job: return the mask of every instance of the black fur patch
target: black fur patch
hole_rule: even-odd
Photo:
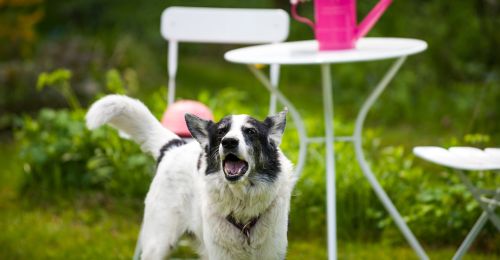
[[[276,179],[277,175],[280,171],[281,167],[278,154],[278,149],[275,143],[270,140],[269,136],[271,127],[273,126],[271,120],[265,120],[264,123],[253,118],[249,118],[247,122],[251,127],[245,126],[241,129],[245,140],[246,145],[252,147],[255,166],[256,177],[267,182],[272,182]]]
[[[202,161],[203,152],[200,152],[200,153],[198,157],[197,165],[197,169],[200,170]]]
[[[209,124],[207,131],[208,131],[208,146],[204,147],[205,151],[207,155],[207,164],[206,175],[208,175],[220,171],[220,165],[221,165],[219,153],[219,148],[222,137],[228,132],[231,126],[231,117],[227,116],[217,123],[213,123]]]
[[[158,166],[167,151],[171,150],[173,148],[181,146],[186,144],[186,141],[185,141],[181,139],[175,139],[171,140],[161,147],[160,152],[160,154],[157,160],[157,166]]]

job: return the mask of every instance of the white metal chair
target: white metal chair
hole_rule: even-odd
[[[223,8],[179,7],[169,7],[163,11],[161,18],[161,34],[169,42],[168,55],[168,73],[169,77],[168,88],[168,104],[170,105],[174,102],[176,85],[175,81],[176,77],[178,61],[178,42],[211,43],[244,44],[254,44],[275,43],[284,41],[288,37],[289,29],[289,16],[284,10],[278,9],[257,9]],[[274,87],[278,87],[279,77],[279,64],[274,64],[270,66],[270,79]],[[270,107],[270,114],[274,114],[276,110],[276,97],[271,94]]]
[[[461,259],[488,220],[492,222],[496,228],[500,231],[500,217],[495,212],[495,208],[500,206],[500,184],[494,189],[489,189],[477,188],[469,179],[464,171],[482,171],[487,170],[496,171],[500,170],[500,148],[489,148],[482,150],[470,147],[454,147],[447,149],[439,147],[427,146],[429,147],[415,147],[413,151],[415,155],[433,163],[454,169],[458,172],[460,178],[467,188],[472,194],[474,198],[479,204],[483,211],[471,230],[455,254],[453,259]]]
[[[168,105],[174,104],[176,85],[176,78],[178,62],[178,44],[181,42],[204,43],[247,44],[255,44],[276,43],[284,41],[288,37],[289,29],[289,16],[284,10],[278,9],[252,9],[230,8],[180,7],[169,7],[163,11],[161,18],[161,33],[164,39],[168,40]],[[274,88],[278,87],[279,79],[279,64],[274,64],[270,66],[270,80]],[[269,114],[274,114],[276,111],[276,97],[271,94]],[[140,245],[140,241],[138,240],[134,255],[134,259],[139,259],[141,251]]]

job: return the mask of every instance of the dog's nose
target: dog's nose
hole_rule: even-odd
[[[223,148],[230,149],[237,147],[239,142],[237,139],[233,138],[224,138],[221,143],[223,147]]]

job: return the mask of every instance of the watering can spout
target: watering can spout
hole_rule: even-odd
[[[385,11],[390,4],[391,4],[392,0],[380,0],[377,4],[368,14],[359,25],[357,28],[356,33],[356,38],[358,39],[364,37],[370,30],[378,20],[380,17]]]

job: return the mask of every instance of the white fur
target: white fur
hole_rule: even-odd
[[[156,158],[158,157],[160,148],[169,140],[178,137],[163,127],[142,102],[125,96],[117,95],[108,95],[92,105],[86,115],[86,121],[88,129],[94,129],[105,124],[109,124],[129,136],[140,145],[143,150],[150,153]]]
[[[279,151],[281,170],[274,182],[250,185],[248,179],[244,178],[235,183],[229,183],[222,172],[205,175],[206,163],[203,157],[201,167],[197,169],[198,157],[202,151],[198,142],[192,141],[185,145],[170,149],[159,164],[145,201],[145,208],[142,231],[140,237],[142,252],[142,259],[162,259],[169,254],[179,238],[186,231],[193,233],[197,239],[198,251],[202,259],[253,259],[257,260],[284,259],[286,255],[288,217],[291,193],[297,177],[292,174],[292,163]],[[124,96],[110,95],[96,102],[90,109],[86,117],[88,127],[92,129],[107,123],[131,136],[145,150],[157,157],[160,149],[167,141],[178,137],[161,126],[161,125],[141,102]],[[251,231],[249,240],[225,218],[230,214],[242,223],[246,223],[256,216],[261,216]],[[244,124],[246,116],[232,116],[238,126]],[[237,128],[232,128],[229,134],[242,138]],[[247,156],[243,149],[242,154]]]
[[[231,128],[228,132],[224,137],[224,139],[226,138],[230,138],[235,139],[239,141],[237,152],[238,155],[247,161],[251,161],[252,159],[250,155],[249,154],[248,148],[244,145],[244,138],[241,129],[242,127],[245,123],[248,117],[249,116],[243,115],[235,115],[237,116],[232,116],[232,121]],[[221,144],[219,147],[219,154],[221,158],[225,157],[223,153],[224,149]],[[246,175],[242,177],[244,179],[249,176]],[[250,167],[253,163],[249,163]],[[253,169],[249,169],[250,172]]]

